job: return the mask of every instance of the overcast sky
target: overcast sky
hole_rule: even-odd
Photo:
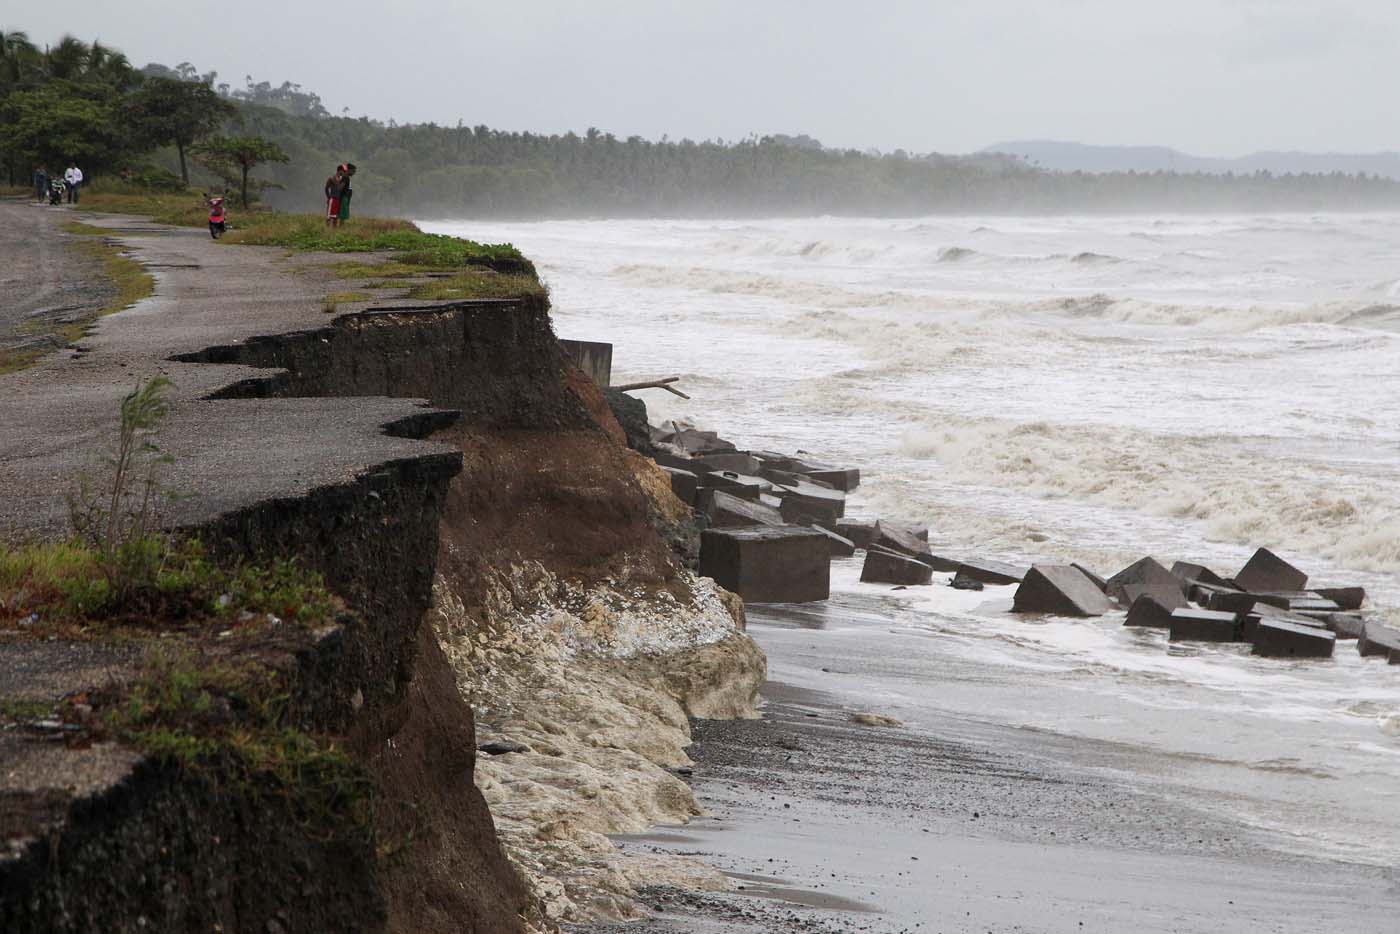
[[[58,5],[0,0],[0,27],[24,29],[40,45],[67,31],[119,47],[136,63],[189,61],[238,86],[248,74],[277,83],[289,79],[319,93],[332,111],[396,119],[552,132],[596,126],[620,135],[735,139],[751,133],[809,133],[829,145],[959,153],[1010,139],[1045,138],[1100,143],[1165,144],[1203,155],[1239,155],[1253,150],[1368,151],[1400,148],[1400,0],[870,0],[838,3],[825,0],[495,0],[344,0],[315,4],[298,0],[66,0]]]

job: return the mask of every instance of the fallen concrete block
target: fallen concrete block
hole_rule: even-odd
[[[1174,641],[1205,641],[1228,642],[1241,641],[1240,618],[1233,613],[1191,608],[1179,608],[1173,610],[1169,630],[1169,640]]]
[[[704,472],[697,467],[693,458],[680,449],[665,443],[654,444],[654,450],[651,456],[661,466],[682,469],[698,474]]]
[[[803,515],[811,516],[818,524],[834,526],[836,521],[844,515],[845,507],[845,494],[839,491],[804,482],[796,484],[774,485],[774,493],[783,498],[783,512],[790,522]]]
[[[896,520],[881,520],[882,527],[900,530],[925,543],[929,541],[929,531],[927,526]]]
[[[1106,580],[1106,593],[1123,606],[1130,606],[1140,596],[1146,594],[1152,596],[1158,603],[1171,609],[1183,606],[1187,603],[1180,581],[1165,567],[1151,557],[1144,557]]]
[[[1259,623],[1265,619],[1288,622],[1297,625],[1324,630],[1329,628],[1324,620],[1296,613],[1263,603],[1257,603],[1251,611],[1241,616],[1241,636],[1246,640],[1250,640]]]
[[[1104,578],[1078,562],[1071,562],[1071,566],[1077,569],[1092,581],[1103,592],[1108,593],[1108,583]]]
[[[1253,654],[1272,657],[1298,657],[1321,658],[1332,657],[1337,637],[1332,632],[1277,619],[1263,618],[1252,633]]]
[[[972,559],[961,562],[956,571],[984,584],[997,585],[1005,585],[1022,583],[1030,569],[985,559]]]
[[[610,386],[611,368],[614,346],[610,343],[562,339],[558,341],[566,356],[601,387],[606,388]]]
[[[1366,622],[1358,639],[1358,652],[1363,656],[1371,656],[1376,655],[1387,656],[1394,651],[1400,651],[1400,632],[1390,627],[1374,622]]]
[[[1133,601],[1128,611],[1124,626],[1147,627],[1169,629],[1171,625],[1172,615],[1174,607],[1168,607],[1161,604],[1149,594],[1143,594]]]
[[[670,438],[666,439],[668,443],[693,456],[736,451],[735,445],[719,437],[716,432],[702,431],[687,428],[676,431]]]
[[[1227,585],[1214,585],[1198,581],[1189,585],[1188,596],[1190,600],[1203,606],[1208,604],[1212,594],[1232,592],[1240,592],[1238,588]]]
[[[906,528],[896,524],[881,521],[876,524],[872,545],[912,557],[928,553],[927,544]]]
[[[1365,625],[1365,619],[1359,614],[1349,612],[1331,613],[1326,620],[1327,628],[1333,632],[1340,639],[1358,639],[1362,633]]]
[[[1312,592],[1325,599],[1333,600],[1343,611],[1359,610],[1364,603],[1366,595],[1363,587],[1357,586],[1346,586],[1348,587],[1325,588],[1312,588]]]
[[[1028,613],[1047,613],[1057,615],[1083,617],[1103,615],[1113,609],[1110,599],[1083,573],[1070,565],[1033,565],[1024,576],[1013,597],[1013,612]]]
[[[926,564],[933,570],[939,572],[956,572],[963,562],[959,559],[928,553],[924,553],[916,556],[918,560]]]
[[[786,526],[760,526],[751,528],[707,529],[701,535],[699,572],[749,602],[807,602],[828,599],[830,587],[830,547],[828,537],[812,529]]]
[[[960,572],[954,575],[950,582],[950,586],[955,589],[970,591],[981,591],[985,588],[983,583]]]
[[[687,470],[664,466],[661,468],[669,474],[672,491],[680,500],[688,505],[694,505],[699,481],[697,475]]]
[[[1183,583],[1183,592],[1189,592],[1191,582],[1199,582],[1223,587],[1228,585],[1224,578],[1202,565],[1190,562],[1176,561],[1169,571]]]
[[[1202,605],[1209,609],[1224,612],[1230,612],[1241,615],[1253,611],[1256,605],[1261,602],[1258,595],[1241,591],[1211,591],[1206,594],[1206,599]]]
[[[923,585],[931,583],[932,569],[911,557],[875,546],[867,549],[860,581],[909,585]]]
[[[1307,580],[1307,575],[1266,548],[1259,548],[1235,577],[1234,582],[1240,589],[1256,593],[1304,590]]]
[[[854,556],[855,546],[853,542],[837,533],[819,525],[814,525],[810,527],[822,533],[828,537],[830,544],[830,556],[834,558]]]
[[[877,523],[873,520],[869,520],[842,518],[835,523],[834,530],[838,534],[852,541],[857,548],[867,548],[875,538]]]
[[[828,489],[835,489],[829,484],[814,480],[806,475],[776,468],[765,465],[760,465],[756,472],[759,476],[781,485],[795,485],[803,483],[808,483]]]
[[[860,483],[860,469],[851,467],[839,467],[828,465],[814,465],[808,464],[806,469],[799,471],[814,481],[823,483],[843,492],[849,492],[856,489]]]
[[[757,501],[762,493],[771,493],[775,490],[770,482],[759,477],[726,471],[703,474],[699,477],[700,489],[717,489],[726,491],[746,499]]]
[[[711,528],[732,528],[759,525],[780,526],[785,524],[779,511],[758,502],[748,500],[722,490],[711,490],[706,498],[705,513],[709,516]]]
[[[696,469],[711,472],[724,471],[747,475],[760,476],[761,464],[757,459],[747,454],[738,452],[722,452],[694,456],[692,461]]]

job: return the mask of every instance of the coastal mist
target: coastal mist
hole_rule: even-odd
[[[724,222],[626,221],[516,223],[433,222],[433,231],[513,243],[540,261],[560,337],[613,342],[615,382],[679,375],[689,403],[658,391],[646,395],[652,421],[684,416],[754,449],[805,450],[865,471],[850,513],[928,521],[938,550],[1012,560],[1074,559],[1106,575],[1145,555],[1202,562],[1230,575],[1262,544],[1309,571],[1315,583],[1363,583],[1376,620],[1400,613],[1400,215],[1275,215],[1215,217],[835,219]],[[803,661],[810,630],[758,623],[778,681],[856,696],[913,724],[976,734],[983,725],[1020,727],[1037,739],[1028,749],[1277,834],[1299,852],[1383,865],[1400,861],[1400,670],[1340,642],[1332,661],[1295,663],[1249,657],[1247,645],[1167,645],[1164,632],[1123,628],[1121,614],[1090,621],[1036,621],[1007,614],[1009,588],[969,594],[940,586],[899,591],[860,583],[857,558],[834,563],[832,603],[806,615],[828,654],[846,652],[854,669],[839,679]]]

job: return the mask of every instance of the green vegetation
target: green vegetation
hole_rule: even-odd
[[[250,207],[250,172],[260,165],[271,163],[286,163],[291,159],[277,143],[258,137],[234,137],[218,136],[201,143],[195,151],[197,160],[217,175],[228,185],[238,184],[240,190],[242,208]],[[254,180],[256,190],[273,187],[278,187],[276,183]]]

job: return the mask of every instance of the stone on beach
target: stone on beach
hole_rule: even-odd
[[[1266,548],[1259,548],[1235,577],[1234,582],[1240,589],[1256,593],[1261,593],[1304,590],[1307,580],[1307,575]]]
[[[830,590],[830,544],[827,536],[812,529],[788,526],[761,526],[752,528],[708,529],[701,533],[699,572],[749,602],[808,602],[828,599]]]
[[[1127,626],[1170,629],[1172,614],[1175,607],[1168,607],[1161,604],[1151,594],[1143,594],[1132,602],[1123,625]]]
[[[1164,566],[1151,557],[1144,557],[1106,580],[1107,594],[1123,606],[1130,606],[1140,596],[1146,594],[1152,596],[1158,603],[1171,609],[1184,606],[1187,602],[1180,581]]]
[[[1371,656],[1375,655],[1388,656],[1393,652],[1400,651],[1400,631],[1375,622],[1367,622],[1362,628],[1358,641],[1358,652],[1363,656]]]
[[[1274,657],[1332,657],[1337,636],[1332,632],[1279,619],[1265,617],[1261,619],[1252,634],[1253,654]]]
[[[837,520],[833,529],[836,533],[852,541],[857,548],[863,549],[868,547],[875,537],[877,524],[874,520],[868,520],[843,518]]]
[[[1172,611],[1168,637],[1172,641],[1205,641],[1228,642],[1241,641],[1240,618],[1234,613],[1192,608],[1179,608]]]
[[[860,578],[862,582],[899,584],[904,585],[921,585],[930,584],[932,579],[932,569],[911,557],[876,546],[871,546],[867,551]]]
[[[1069,565],[1033,565],[1025,575],[1014,595],[1012,612],[1029,613],[1047,613],[1057,615],[1082,617],[1099,616],[1111,611],[1113,607],[1107,596],[1082,572]]]
[[[983,591],[985,584],[962,573],[958,572],[953,577],[950,582],[950,586],[954,589],[969,591]]]
[[[776,510],[759,502],[751,501],[722,490],[708,491],[705,511],[710,520],[711,528],[728,528],[758,525],[780,526],[785,524],[780,513]]]
[[[958,564],[957,572],[985,584],[996,585],[1018,584],[1024,580],[1030,568],[1022,567],[985,559],[969,559]]]

